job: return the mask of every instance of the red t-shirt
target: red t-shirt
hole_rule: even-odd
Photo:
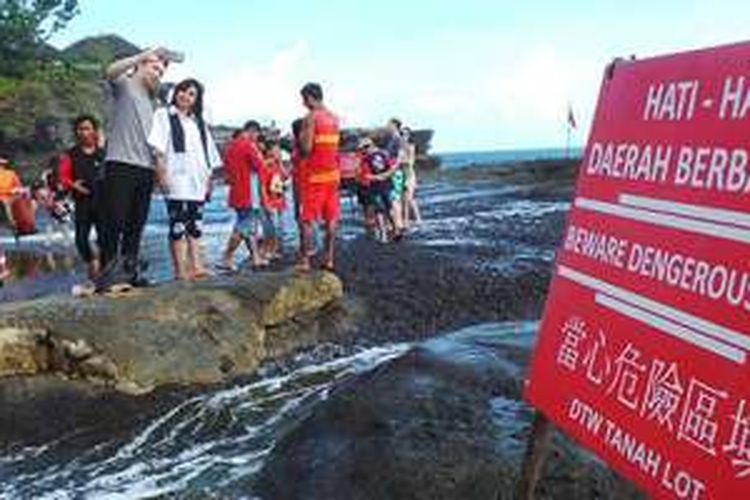
[[[356,177],[357,183],[365,187],[369,186],[371,182],[371,178],[372,173],[368,163],[365,158],[365,155],[361,152],[355,152],[356,169],[355,167]]]
[[[224,158],[225,175],[229,188],[228,206],[237,209],[245,209],[250,207],[252,203],[252,197],[250,179],[250,172],[253,171],[262,174],[264,167],[263,159],[255,142],[247,137],[240,135],[229,142],[225,150]]]
[[[278,159],[270,159],[259,179],[261,183],[261,200],[263,208],[270,211],[279,212],[283,211],[286,207],[285,196],[283,191],[274,193],[272,189],[272,184],[286,181],[286,174],[281,163]]]

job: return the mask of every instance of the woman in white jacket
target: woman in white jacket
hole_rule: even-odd
[[[203,117],[203,86],[195,79],[187,79],[177,84],[174,89],[170,105],[155,112],[152,129],[148,141],[154,150],[156,158],[156,172],[157,180],[165,196],[169,218],[169,238],[175,278],[179,280],[205,278],[208,274],[202,260],[200,241],[203,206],[210,190],[211,171],[221,165],[221,159],[213,139]],[[186,252],[188,263],[186,268],[184,262]]]

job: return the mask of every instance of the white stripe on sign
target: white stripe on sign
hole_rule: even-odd
[[[561,264],[558,268],[558,274],[563,277],[599,292],[601,292],[681,324],[704,335],[711,337],[725,343],[750,352],[750,337],[728,328],[653,300],[572,269]]]
[[[660,199],[627,194],[620,194],[618,203],[635,207],[648,209],[710,221],[722,224],[727,224],[731,226],[739,226],[750,228],[750,213],[699,205],[682,203],[669,200]]]
[[[617,299],[612,298],[605,294],[597,293],[595,297],[595,302],[616,312],[666,333],[701,348],[740,364],[744,364],[746,360],[746,353],[735,347],[728,345],[683,326],[644,310],[630,305]]]
[[[576,198],[574,206],[584,209],[656,225],[678,229],[682,230],[745,243],[750,243],[750,230],[748,230],[701,221],[678,216],[629,207],[585,198]]]

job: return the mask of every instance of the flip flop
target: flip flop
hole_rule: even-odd
[[[238,271],[236,266],[226,265],[228,264],[222,263],[218,263],[214,265],[214,266],[216,270],[222,273],[228,274],[232,274],[237,272]]]
[[[109,298],[120,298],[126,296],[130,296],[139,293],[133,286],[128,283],[118,283],[113,285],[103,292],[101,294]]]

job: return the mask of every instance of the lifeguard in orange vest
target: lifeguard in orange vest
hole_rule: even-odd
[[[300,137],[300,152],[304,160],[304,167],[299,177],[300,199],[301,244],[298,267],[304,271],[309,270],[312,245],[312,224],[323,221],[325,229],[324,255],[321,267],[332,271],[334,267],[334,244],[340,213],[339,188],[340,174],[337,159],[339,140],[339,122],[337,117],[323,105],[323,94],[321,86],[316,83],[308,83],[302,88],[301,93],[304,105],[309,111],[303,122]]]

